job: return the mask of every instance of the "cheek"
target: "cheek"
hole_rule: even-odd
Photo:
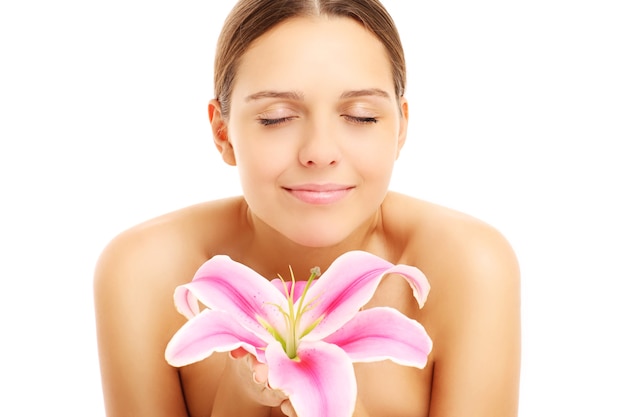
[[[281,149],[270,141],[266,140],[257,133],[254,128],[249,127],[244,123],[239,122],[236,120],[230,120],[233,122],[229,127],[229,133],[240,175],[245,176],[265,176],[277,168],[276,167]]]
[[[370,180],[379,180],[383,181],[390,176],[396,159],[397,151],[396,142],[390,138],[383,139],[377,139],[370,142],[353,145],[353,155],[352,160],[364,177]]]
[[[259,141],[244,141],[235,145],[235,153],[239,172],[241,180],[248,190],[253,191],[263,183],[274,183],[279,176],[287,169],[293,158],[288,147],[264,144]]]
[[[270,162],[272,160],[269,155],[265,155],[261,152],[240,152],[237,161],[237,165],[242,182],[247,183],[258,183],[274,176],[273,174],[276,169],[276,165]]]

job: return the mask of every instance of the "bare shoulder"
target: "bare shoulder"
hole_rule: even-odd
[[[482,220],[450,208],[399,194],[393,194],[386,215],[397,220],[391,221],[394,238],[401,242],[398,252],[400,256],[400,261],[418,266],[430,279],[432,287],[431,300],[430,304],[439,304],[439,299],[445,297],[446,302],[441,304],[448,314],[454,314],[458,307],[450,308],[450,306],[463,306],[469,308],[477,308],[491,299],[496,304],[508,298],[515,299],[519,298],[520,271],[517,257],[508,239],[495,227]]]
[[[154,289],[162,286],[171,287],[190,280],[197,266],[209,257],[212,244],[217,245],[219,241],[233,231],[226,229],[237,224],[232,221],[225,221],[225,217],[238,215],[238,202],[234,199],[226,199],[191,206],[151,219],[121,232],[113,238],[103,250],[97,262],[95,275],[96,289],[102,286],[124,287],[134,285],[147,285]]]
[[[221,244],[235,233],[240,224],[242,203],[240,198],[230,198],[195,205],[183,208],[146,221],[121,232],[112,239],[104,249],[98,261],[97,272],[112,267],[151,268],[155,266],[161,269],[171,264],[177,268],[181,266],[179,261],[194,258],[210,256],[211,247]]]
[[[431,360],[434,365],[431,411],[430,416],[464,415],[469,416],[517,416],[520,361],[520,273],[517,257],[510,243],[502,233],[490,224],[466,214],[445,207],[404,196],[395,194],[390,196],[387,215],[398,220],[391,221],[393,233],[402,244],[398,249],[401,262],[415,265],[423,271],[431,284],[431,290],[425,306],[418,317],[433,339]]]
[[[165,346],[173,334],[186,320],[176,311],[173,300],[175,286],[190,281],[198,267],[211,256],[210,251],[236,227],[236,221],[223,221],[228,217],[237,218],[239,203],[235,198],[188,207],[150,220],[119,233],[103,250],[96,265],[94,279],[94,290],[97,330],[103,388],[108,415],[186,415],[183,397],[181,393],[177,370],[169,366],[164,359]]]
[[[400,250],[402,260],[417,264],[426,269],[435,269],[440,272],[456,273],[454,275],[478,281],[496,278],[487,274],[468,274],[473,270],[483,271],[498,267],[509,271],[500,279],[515,279],[518,275],[517,257],[508,239],[494,226],[480,219],[453,209],[397,193],[391,193],[385,208],[385,215],[392,219],[390,223],[394,238],[402,242]],[[480,281],[474,283],[480,286]],[[462,271],[466,273],[457,274]]]
[[[136,312],[140,314],[149,310],[152,314],[169,315],[178,318],[173,309],[172,294],[176,286],[190,281],[200,265],[213,255],[215,248],[224,249],[240,229],[241,199],[232,198],[199,204],[168,213],[149,220],[123,231],[114,237],[102,251],[95,268],[94,285],[96,300],[102,303],[114,303],[116,311],[126,310],[126,314]],[[168,333],[167,326],[162,325],[158,327]],[[177,326],[181,323],[173,323]]]

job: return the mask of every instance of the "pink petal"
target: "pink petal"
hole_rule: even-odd
[[[334,333],[324,339],[325,342],[336,344],[344,350],[353,362],[370,362],[388,359],[402,365],[422,368],[426,365],[428,356],[432,349],[432,341],[421,324],[414,320],[410,319],[395,309],[387,307],[378,307],[359,312],[355,317]]]
[[[183,286],[179,286],[175,288],[174,295],[174,302],[176,307],[178,311],[188,319],[190,319],[197,315],[200,311],[197,299],[188,289]]]
[[[262,318],[281,334],[285,334],[286,323],[277,306],[287,310],[287,301],[282,292],[277,290],[269,281],[250,268],[223,255],[216,255],[203,264],[198,270],[191,282],[178,287],[175,292],[175,300],[177,308],[184,314],[191,315],[197,310],[197,305],[193,308],[194,297],[210,309],[229,312],[236,321],[268,342],[273,339],[256,318]]]
[[[305,329],[321,316],[325,317],[310,334],[305,336],[305,340],[314,340],[324,338],[339,328],[349,320],[371,299],[383,277],[387,274],[393,273],[402,275],[412,287],[414,295],[420,306],[423,306],[430,288],[428,281],[422,272],[416,267],[405,265],[395,265],[379,257],[364,251],[352,251],[343,254],[335,260],[310,289],[306,296],[306,302],[312,303],[312,307],[301,319],[301,329]]]
[[[356,401],[356,381],[352,364],[345,352],[335,345],[319,342],[301,343],[298,349],[298,360],[292,360],[288,358],[279,343],[275,342],[267,346],[266,355],[268,367],[268,381],[271,387],[279,389],[288,395],[298,417],[318,417],[322,416],[343,417],[352,417]]]
[[[422,271],[413,266],[402,264],[398,264],[386,271],[386,274],[397,274],[404,277],[412,289],[414,298],[416,299],[420,308],[424,307],[430,288],[430,284]]]
[[[199,314],[185,323],[173,336],[166,347],[165,355],[167,362],[176,367],[187,365],[201,360],[216,352],[222,352],[231,351],[240,347],[253,354],[263,363],[264,355],[257,349],[263,347],[267,344],[251,332],[240,326],[228,313],[206,309]]]

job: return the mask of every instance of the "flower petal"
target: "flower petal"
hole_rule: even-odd
[[[289,359],[277,342],[268,344],[266,355],[268,367],[268,382],[272,388],[279,389],[288,395],[298,417],[317,417],[321,416],[344,417],[352,416],[355,406],[357,389],[353,366],[345,352],[335,345],[319,342],[302,342],[298,349],[298,359],[294,360]]]
[[[417,268],[413,266],[402,264],[398,264],[393,266],[384,273],[387,274],[397,274],[404,277],[412,289],[414,298],[416,299],[420,308],[424,307],[430,289],[430,285],[425,275]]]
[[[174,302],[176,307],[178,311],[188,319],[190,319],[197,315],[200,311],[197,298],[195,297],[193,293],[183,286],[179,286],[175,288],[174,295]]]
[[[377,307],[359,312],[355,317],[334,333],[324,339],[325,342],[336,344],[344,350],[353,362],[370,362],[388,359],[401,365],[422,368],[426,365],[428,356],[432,349],[432,341],[421,324],[414,320],[410,319],[395,309],[388,307]]]
[[[236,321],[268,342],[274,339],[258,320],[259,317],[265,320],[280,334],[286,334],[286,322],[279,308],[287,309],[287,301],[283,293],[262,276],[250,268],[224,255],[217,255],[207,261],[199,268],[191,282],[177,287],[175,294],[175,300],[177,308],[188,317],[198,309],[189,305],[194,296],[203,304],[213,310],[225,311],[231,314]]]
[[[430,289],[428,281],[422,272],[416,267],[401,264],[395,265],[379,257],[365,251],[351,251],[345,253],[336,259],[309,290],[306,296],[305,303],[311,303],[311,307],[303,316],[300,323],[300,329],[306,329],[320,317],[325,317],[304,339],[313,340],[324,338],[339,328],[348,321],[371,299],[383,277],[392,273],[402,275],[412,287],[414,296],[422,307]]]
[[[247,351],[256,356],[259,361],[264,362],[264,354],[258,349],[263,347],[267,344],[254,334],[241,326],[226,312],[206,309],[185,323],[174,335],[170,340],[165,351],[166,360],[173,366],[179,367],[199,361],[209,356],[213,353],[230,351],[242,347]]]

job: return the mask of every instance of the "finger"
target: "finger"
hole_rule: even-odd
[[[257,361],[253,361],[252,366],[252,370],[255,382],[263,384],[266,384],[268,379],[268,366]]]
[[[241,347],[229,352],[229,356],[234,359],[238,359],[244,357],[244,356],[250,354],[245,349]]]
[[[281,412],[287,416],[288,417],[297,417],[295,410],[289,400],[287,400],[282,402],[280,406]]]
[[[255,372],[253,371],[252,375],[254,383],[258,385],[266,385],[267,381],[268,380],[264,379],[262,375],[260,376]]]

